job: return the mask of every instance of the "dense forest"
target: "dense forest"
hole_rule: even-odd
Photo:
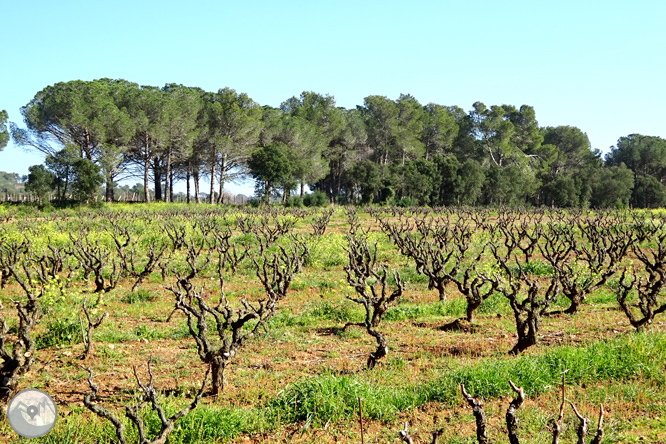
[[[277,108],[259,105],[246,94],[227,88],[214,92],[169,83],[163,87],[142,86],[123,80],[102,79],[93,81],[72,81],[45,87],[21,111],[26,129],[10,124],[14,144],[44,152],[45,164],[31,167],[25,189],[41,197],[52,191],[61,200],[68,196],[84,200],[106,183],[105,200],[114,200],[114,183],[129,177],[143,178],[142,199],[173,201],[173,184],[185,180],[188,196],[199,202],[201,181],[206,182],[209,202],[219,202],[227,182],[248,174],[255,179],[257,196],[279,198],[285,203],[300,203],[306,186],[339,203],[389,203],[401,205],[543,205],[561,207],[658,207],[666,205],[666,139],[636,134],[621,137],[604,159],[582,130],[573,126],[539,127],[534,107],[475,103],[467,113],[461,107],[419,103],[412,95],[403,95],[394,100],[381,96],[369,96],[355,110],[337,107],[333,96],[309,92],[287,99]],[[6,115],[0,114],[0,143],[7,144]]]

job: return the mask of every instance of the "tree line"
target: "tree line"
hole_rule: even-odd
[[[33,192],[50,188],[63,198],[68,192],[80,200],[91,196],[94,188],[106,183],[106,201],[114,200],[114,183],[127,177],[143,177],[143,200],[173,201],[173,184],[185,180],[188,196],[199,202],[201,180],[208,182],[208,202],[221,202],[226,182],[248,175],[256,180],[256,194],[266,199],[280,197],[284,203],[299,203],[307,186],[340,203],[389,203],[403,205],[542,205],[562,207],[658,207],[666,205],[666,139],[636,134],[621,137],[604,159],[598,149],[592,149],[588,137],[581,129],[571,126],[539,127],[533,106],[474,104],[468,112],[457,106],[419,103],[413,96],[402,94],[395,100],[375,95],[366,97],[362,106],[351,109],[336,106],[334,97],[307,91],[286,100],[277,108],[259,105],[246,94],[226,87],[215,92],[170,83],[163,87],[143,86],[123,80],[101,79],[59,83],[42,89],[21,111],[26,129],[10,124],[12,138],[17,145],[35,149],[47,155],[44,166],[31,167]],[[9,136],[0,130],[0,143]],[[0,127],[6,120],[6,113],[0,116]]]

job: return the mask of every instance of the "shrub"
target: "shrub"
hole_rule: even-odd
[[[287,200],[285,207],[289,208],[290,207],[295,207],[300,208],[304,206],[303,201],[304,199],[300,196],[290,196]]]
[[[400,199],[396,205],[399,207],[407,208],[416,206],[416,200],[410,197],[406,196],[405,196]]]
[[[319,207],[327,205],[329,201],[328,196],[322,191],[317,190],[312,193],[304,195],[303,198],[303,204],[308,207]]]
[[[41,349],[49,347],[53,347],[59,345],[71,345],[80,341],[80,327],[78,321],[70,317],[53,316],[48,319],[45,332],[36,337],[35,344],[37,349]]]

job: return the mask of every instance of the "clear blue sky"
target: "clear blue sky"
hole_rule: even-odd
[[[468,111],[476,100],[489,104],[533,105],[540,126],[575,125],[587,133],[593,146],[605,152],[621,137],[632,133],[666,137],[666,87],[663,82],[666,71],[666,2],[656,1],[513,1],[488,0],[410,1],[180,1],[0,0],[0,109],[8,110],[10,121],[23,124],[19,111],[39,90],[53,83],[78,79],[120,78],[146,85],[160,86],[173,82],[215,91],[225,85],[245,93],[261,104],[277,106],[286,99],[307,90],[333,95],[338,105],[350,108],[363,104],[363,97],[376,94],[395,99],[402,93],[411,93],[423,104],[459,105]],[[0,170],[27,174],[28,166],[43,162],[43,158],[9,144],[0,155]],[[239,191],[251,192],[252,184],[245,184]]]

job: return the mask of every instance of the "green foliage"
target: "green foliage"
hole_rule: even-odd
[[[22,179],[20,175],[15,173],[9,173],[0,171],[0,192],[5,193],[15,193],[19,190],[22,183]]]
[[[360,201],[365,204],[379,201],[379,195],[382,185],[382,171],[381,167],[369,159],[365,159],[357,163],[355,163],[349,172],[349,183],[354,188],[360,189]]]
[[[132,84],[122,80],[99,79],[92,81],[78,81],[63,82],[47,87],[37,93],[29,103],[21,109],[27,129],[12,127],[12,136],[17,145],[31,147],[49,156],[58,154],[59,148],[71,146],[75,147],[76,157],[93,161],[104,170],[107,180],[107,186],[112,189],[114,175],[119,174],[118,167],[124,160],[124,149],[119,148],[127,146],[136,129],[127,110],[128,102],[122,103],[128,96],[127,92]]]
[[[398,306],[389,308],[386,312],[383,318],[388,321],[401,321],[411,319],[417,319],[431,317],[447,316],[458,317],[465,313],[466,304],[464,298],[454,298],[430,304],[413,304],[403,303]]]
[[[343,323],[352,321],[357,313],[356,306],[346,300],[341,304],[334,304],[328,301],[324,301],[317,303],[312,303],[306,307],[305,313],[309,316],[314,318],[330,320],[339,323]]]
[[[34,165],[29,167],[28,180],[25,185],[25,190],[29,193],[37,197],[40,201],[44,201],[48,193],[52,191],[55,185],[56,177],[52,172],[48,170],[42,165]]]
[[[286,200],[285,207],[290,208],[302,208],[304,205],[304,198],[300,196],[296,196],[292,195]]]
[[[261,120],[262,108],[245,93],[238,93],[233,89],[227,87],[218,90],[216,94],[199,92],[204,105],[198,121],[196,120],[197,110],[195,103],[188,112],[192,115],[183,119],[192,127],[185,134],[199,133],[191,148],[187,145],[181,148],[181,156],[187,159],[190,170],[196,165],[197,175],[202,160],[212,161],[217,160],[220,167],[220,194],[225,181],[236,179],[242,175],[240,171],[251,151],[257,145],[263,124]],[[210,194],[211,198],[210,203],[213,203],[214,192],[213,185],[215,181],[215,167],[210,172],[211,182]],[[181,92],[189,96],[188,89],[180,87]],[[183,102],[176,98],[175,103]]]
[[[616,147],[611,147],[611,151],[606,156],[606,162],[611,166],[618,166],[624,164],[637,175],[645,176],[647,175],[655,177],[660,182],[666,178],[666,140],[659,137],[636,134],[631,134],[625,137],[620,137]]]
[[[433,162],[422,159],[415,160],[406,162],[402,169],[403,184],[402,191],[403,196],[397,205],[405,207],[419,205],[426,205],[431,204],[431,197],[439,185],[440,177],[437,173],[437,165]]]
[[[438,104],[430,103],[424,106],[424,113],[422,117],[422,122],[423,126],[419,136],[420,141],[424,144],[425,153],[427,158],[450,151],[459,132],[459,126],[456,120],[454,111]]]
[[[474,396],[486,399],[510,395],[511,390],[507,382],[509,378],[523,388],[529,397],[558,387],[565,371],[568,384],[596,383],[602,380],[629,381],[637,379],[652,381],[662,387],[666,382],[663,366],[666,361],[666,337],[663,333],[651,334],[632,334],[609,341],[596,342],[586,346],[568,346],[556,348],[539,355],[525,356],[509,360],[490,358],[471,365],[458,365],[439,378],[406,387],[394,387],[384,381],[372,384],[358,376],[324,374],[291,384],[277,398],[266,405],[285,422],[306,422],[316,426],[357,416],[358,397],[362,397],[364,417],[385,421],[393,421],[399,412],[415,408],[433,401],[452,406],[460,404],[458,387],[462,382]]]
[[[527,356],[512,360],[490,360],[452,373],[450,377],[458,383],[465,383],[466,387],[473,387],[475,396],[488,397],[496,397],[508,392],[506,382],[510,378],[518,385],[523,387],[528,395],[536,395],[561,384],[561,375],[565,370],[568,383],[576,384],[612,380],[620,381],[643,378],[664,386],[666,377],[661,363],[664,359],[661,354],[666,350],[666,336],[660,334],[633,334],[606,341],[596,342],[583,347],[569,346],[556,348],[536,356]],[[450,402],[457,402],[453,397]]]
[[[597,173],[596,179],[593,183],[591,201],[591,205],[596,208],[627,208],[629,204],[630,199],[634,185],[634,174],[623,163],[618,166],[613,166],[609,168],[600,169]]]
[[[80,157],[76,146],[69,144],[62,149],[52,154],[47,155],[45,159],[45,167],[54,174],[54,179],[52,187],[57,190],[58,200],[65,200],[68,191],[71,191],[71,184],[74,179],[74,174],[73,165]]]
[[[418,390],[402,390],[383,385],[375,385],[356,377],[326,374],[294,383],[282,392],[278,398],[268,403],[267,407],[277,415],[278,411],[282,421],[289,423],[303,422],[314,427],[320,427],[330,422],[334,423],[344,419],[358,416],[358,398],[363,399],[363,415],[367,418],[384,421],[389,421],[394,419],[400,411],[414,408],[427,402],[427,392]]]
[[[35,340],[35,344],[38,349],[63,345],[71,345],[75,343],[81,342],[81,334],[79,321],[70,316],[66,317],[50,316],[44,321],[45,332],[37,336]]]
[[[415,206],[417,206],[417,201],[413,198],[407,196],[403,196],[396,204],[396,206],[403,208],[407,208]]]
[[[511,312],[511,310],[508,299],[500,292],[495,292],[482,302],[482,303],[476,311],[481,314],[496,313],[506,313]]]
[[[474,205],[478,203],[480,199],[485,181],[486,175],[481,165],[475,159],[467,159],[460,167],[458,174],[459,180],[457,190],[458,204],[467,205]]]
[[[579,128],[564,126],[539,128],[535,109],[531,106],[473,104],[468,113],[458,106],[421,105],[411,94],[401,94],[396,100],[381,96],[366,96],[362,106],[347,110],[335,106],[334,97],[309,91],[284,101],[280,108],[262,107],[244,94],[227,87],[212,93],[171,83],[162,87],[142,86],[119,79],[61,82],[43,89],[21,110],[27,129],[12,125],[11,134],[17,145],[30,147],[46,154],[46,167],[57,176],[53,185],[61,202],[72,193],[78,200],[90,202],[99,185],[98,175],[106,185],[106,201],[113,199],[114,190],[135,198],[169,200],[173,169],[178,167],[177,181],[187,177],[210,182],[210,203],[224,191],[224,183],[238,178],[248,170],[257,182],[257,195],[265,201],[280,194],[286,206],[300,206],[299,198],[288,198],[300,184],[300,195],[307,183],[327,192],[327,199],[346,203],[418,205],[542,205],[566,207],[626,207],[630,205],[652,208],[666,204],[661,184],[666,183],[666,139],[635,134],[620,138],[602,164],[599,151],[591,149],[587,135]],[[143,186],[121,189],[114,182],[129,163],[143,175]],[[0,149],[8,143],[7,113],[0,110]],[[636,178],[636,189],[622,170],[623,163]],[[44,196],[44,187],[33,187],[32,194]],[[154,193],[147,183],[152,175]]]
[[[264,198],[268,200],[272,191],[272,186],[288,177],[292,170],[292,165],[287,155],[289,147],[282,143],[277,143],[255,150],[252,154],[248,162],[248,166],[253,177],[256,181],[264,182]]]
[[[631,201],[633,207],[638,208],[655,208],[664,207],[666,204],[666,186],[653,176],[649,175],[638,175],[635,179],[634,187],[632,192]]]
[[[79,316],[81,308],[82,297],[79,292],[69,290],[63,281],[57,279],[49,282],[44,288],[44,294],[40,299],[40,306],[44,313],[45,318],[42,324],[45,330],[36,337],[35,344],[38,349],[63,345],[70,345],[81,341],[81,334]]]
[[[569,126],[560,126],[556,127],[546,127],[541,129],[543,140],[543,145],[553,146],[556,153],[555,159],[550,162],[549,166],[551,173],[557,173],[564,170],[571,171],[578,171],[582,168],[594,164],[599,153],[591,150],[589,138],[583,131],[578,128]]]
[[[155,327],[148,325],[144,324],[140,324],[135,327],[134,332],[137,338],[149,340],[153,340],[166,338],[170,336],[167,332],[157,330]]]
[[[310,257],[311,265],[316,268],[319,267],[325,268],[339,266],[346,264],[348,259],[346,253],[342,247],[347,244],[344,236],[340,234],[332,234],[320,238],[310,246]]]
[[[514,266],[510,269],[515,276],[519,276],[521,270],[529,275],[540,276],[551,276],[554,272],[553,267],[548,263],[543,261],[534,260]]]
[[[537,190],[537,182],[533,171],[516,164],[512,164],[506,167],[496,166],[492,166],[487,173],[484,194],[487,203],[502,206],[519,206]]]
[[[143,303],[152,302],[157,300],[157,296],[153,294],[149,291],[144,289],[139,289],[136,291],[128,294],[121,298],[121,302],[129,304]]]
[[[586,190],[583,188],[585,184],[577,177],[573,177],[569,175],[561,174],[557,174],[555,178],[545,184],[542,189],[545,194],[545,201],[551,205],[561,208],[570,207],[585,206],[586,201],[584,195]]]
[[[455,155],[451,154],[449,155],[436,155],[433,160],[436,167],[436,174],[439,178],[438,184],[434,187],[432,199],[433,203],[440,205],[454,205],[459,203],[459,189],[461,182],[461,178],[459,177],[460,165]]]
[[[397,135],[399,131],[398,127],[399,121],[399,112],[397,104],[386,97],[380,96],[369,96],[364,99],[363,117],[364,115],[368,136],[368,140],[375,149],[375,153],[378,163],[383,164],[388,164],[391,152],[391,147],[395,145]]]
[[[303,197],[303,204],[307,207],[322,207],[328,205],[329,201],[328,196],[323,192],[319,190],[315,190],[313,193],[305,194]]]
[[[83,202],[89,202],[94,200],[97,189],[103,184],[103,178],[101,174],[101,168],[87,159],[77,159],[73,164],[73,196],[77,199]]]
[[[0,110],[0,151],[2,151],[7,145],[9,141],[9,132],[7,128],[7,123],[8,115],[6,110]]]
[[[82,301],[80,291],[72,291],[67,288],[67,283],[59,279],[53,279],[44,286],[44,293],[39,302],[41,308],[46,315],[52,315],[56,316],[65,313],[78,315],[78,310],[74,310],[72,307]]]

